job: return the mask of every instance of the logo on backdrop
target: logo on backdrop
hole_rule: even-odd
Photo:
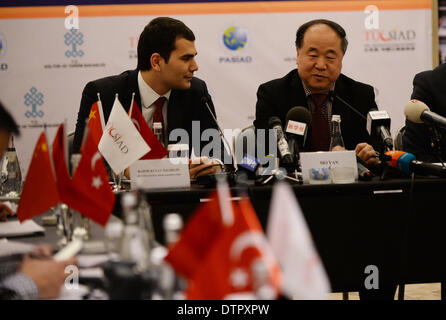
[[[79,50],[78,47],[82,45],[84,42],[83,37],[84,37],[82,33],[77,29],[72,28],[70,31],[66,32],[64,36],[65,40],[65,45],[66,45],[71,49],[66,51],[65,52],[65,56],[68,58],[74,58],[81,57],[85,54],[83,50]]]
[[[390,30],[374,30],[370,29],[365,31],[365,44],[364,48],[365,52],[377,52],[414,51],[415,49],[416,32],[412,29],[398,29],[396,27]]]
[[[129,52],[128,50],[129,55],[129,59],[136,59],[137,57],[137,46],[139,38],[139,36],[130,36],[128,37],[129,41]]]
[[[219,63],[252,63],[252,57],[247,55],[243,55],[239,54],[245,50],[248,42],[248,33],[245,29],[238,26],[230,26],[223,32],[222,39],[225,48],[235,55],[228,56],[219,56]]]
[[[64,33],[64,45],[66,46],[63,52],[65,58],[71,59],[68,63],[67,60],[61,61],[57,61],[44,64],[43,69],[62,69],[64,70],[74,68],[79,69],[102,68],[106,66],[106,62],[85,62],[86,51],[84,47],[86,40],[86,36],[80,30],[75,27],[73,27]]]
[[[5,55],[7,47],[7,44],[5,36],[1,33],[0,34],[0,58]],[[7,63],[3,62],[0,62],[0,71],[4,71],[8,69],[8,67]]]
[[[245,46],[247,42],[247,32],[241,28],[237,26],[232,26],[227,29],[226,30],[223,35],[223,42],[225,46],[229,49],[233,51],[237,51],[243,49]]]
[[[25,101],[24,102],[25,106],[30,107],[31,107],[31,111],[29,111],[29,110],[25,112],[25,116],[29,119],[30,118],[37,118],[37,117],[41,118],[44,116],[44,112],[41,110],[37,110],[37,106],[42,106],[44,102],[44,95],[40,92],[34,87],[32,87],[24,96]]]

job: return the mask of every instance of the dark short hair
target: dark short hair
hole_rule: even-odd
[[[0,130],[2,130],[8,132],[9,134],[13,134],[17,136],[20,134],[18,125],[17,124],[11,115],[6,109],[2,103],[0,101]]]
[[[295,43],[297,48],[301,49],[303,45],[304,36],[307,30],[312,26],[320,24],[324,24],[328,26],[337,33],[341,40],[341,48],[344,55],[348,45],[348,41],[346,37],[346,33],[344,29],[340,25],[335,22],[329,20],[323,19],[318,19],[316,20],[312,20],[300,26],[296,33],[296,39]]]
[[[168,62],[171,53],[175,48],[175,42],[177,38],[184,38],[190,41],[195,41],[195,34],[181,21],[168,17],[159,17],[152,20],[143,30],[139,38],[137,51],[138,57],[137,69],[142,71],[151,69],[150,58],[154,53],[160,54],[163,59]]]

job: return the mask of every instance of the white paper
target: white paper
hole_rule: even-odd
[[[45,229],[41,226],[37,224],[32,220],[28,220],[22,223],[18,221],[12,221],[4,222],[0,223],[0,237],[11,237],[18,236],[31,235],[38,232],[45,232]]]
[[[6,239],[1,239],[0,242],[0,257],[5,256],[17,254],[22,254],[30,252],[34,248],[33,244],[24,243],[15,241],[9,241]]]

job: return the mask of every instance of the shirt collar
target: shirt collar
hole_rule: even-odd
[[[138,71],[138,88],[140,93],[141,101],[142,106],[148,107],[150,106],[161,96],[155,92],[143,79],[141,73],[141,71]],[[168,92],[163,95],[162,96],[166,97],[168,101],[169,97],[170,99],[171,90],[168,91]]]
[[[305,93],[306,97],[308,98],[312,93],[310,89],[306,87],[303,81],[301,80]],[[330,91],[334,91],[335,85],[335,83],[334,83],[331,89],[330,90]]]

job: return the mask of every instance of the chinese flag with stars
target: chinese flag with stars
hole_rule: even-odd
[[[141,160],[156,159],[162,159],[169,153],[156,137],[146,122],[136,102],[135,101],[129,111],[129,115],[132,121],[139,132],[149,146],[151,150],[139,159]]]
[[[170,249],[166,259],[177,272],[185,276],[188,280],[188,287],[186,293],[187,299],[223,299],[238,295],[256,296],[256,291],[261,287],[268,286],[277,297],[281,273],[280,268],[273,255],[260,224],[249,200],[244,198],[239,202],[232,202],[228,208],[220,209],[221,202],[218,194],[214,192],[210,202],[206,203],[196,212],[183,231],[180,240]],[[225,222],[225,209],[233,216]]]
[[[103,114],[102,109],[102,105],[100,101],[97,101],[92,105],[89,116],[88,125],[90,132],[90,134],[96,146],[98,146],[100,140],[102,136],[105,125],[104,124]],[[83,147],[80,149],[83,150]]]
[[[17,212],[20,222],[31,218],[49,210],[52,207],[57,205],[60,201],[55,178],[51,165],[48,145],[46,137],[44,132],[42,132],[37,142],[26,178],[20,200]]]
[[[86,141],[84,143],[84,148],[81,159],[72,179],[74,192],[73,197],[78,201],[70,203],[70,207],[103,226],[107,223],[115,202],[115,196],[110,187],[107,173],[101,156],[95,143],[92,135],[88,134]]]

